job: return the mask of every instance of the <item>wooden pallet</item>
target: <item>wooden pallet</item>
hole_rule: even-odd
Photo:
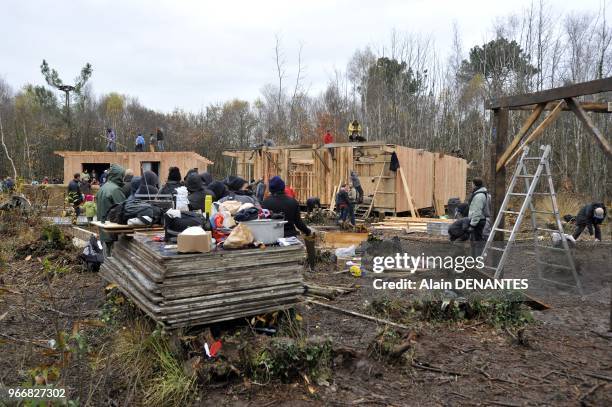
[[[304,247],[300,245],[285,247],[268,247],[264,249],[222,250],[199,254],[177,254],[175,249],[167,248],[165,243],[152,241],[151,234],[137,234],[131,239],[121,238],[113,247],[113,256],[106,259],[101,268],[101,274],[107,281],[116,283],[119,289],[153,319],[168,328],[177,328],[240,318],[287,308],[300,301],[300,297],[303,293],[302,262],[305,255]]]

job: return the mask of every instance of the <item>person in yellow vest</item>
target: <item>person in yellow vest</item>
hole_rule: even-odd
[[[354,142],[364,142],[366,141],[365,137],[361,136],[361,126],[357,120],[353,120],[350,124],[349,122],[348,130],[349,136],[349,141]]]

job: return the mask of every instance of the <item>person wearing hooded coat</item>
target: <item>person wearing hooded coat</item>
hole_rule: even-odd
[[[176,188],[182,187],[182,179],[179,167],[170,167],[169,169],[168,178],[166,183],[160,191],[160,194],[165,195],[170,195],[176,193]]]
[[[125,196],[127,197],[130,195],[131,189],[131,181],[134,176],[133,172],[130,168],[129,169],[125,170],[124,180],[123,178],[124,184],[122,190]]]
[[[186,186],[188,191],[189,210],[205,210],[205,202],[206,192],[203,181],[201,177],[197,172],[192,172],[188,177],[186,182]]]
[[[143,177],[137,176],[133,176],[130,182],[130,191],[128,196],[127,197],[128,200],[132,200],[136,199],[135,196],[140,186],[141,181]]]
[[[298,201],[285,195],[285,183],[278,175],[270,179],[268,183],[270,194],[262,203],[262,207],[276,214],[284,213],[284,218],[287,222],[284,226],[284,237],[291,237],[297,235],[296,227],[301,231],[308,236],[312,233],[302,220]]]
[[[231,176],[226,180],[226,184],[229,190],[228,195],[216,201],[223,202],[230,200],[235,200],[242,203],[250,203],[259,208],[262,206],[257,199],[253,195],[252,191],[248,190],[248,182],[242,178],[238,177]]]
[[[207,172],[204,172],[200,174],[201,177],[205,186],[207,186],[211,184],[214,180],[211,174]]]
[[[144,195],[153,196],[157,195],[159,191],[158,188],[159,180],[156,174],[152,171],[145,171],[141,179],[139,188],[136,195]]]
[[[107,180],[99,190],[96,195],[96,213],[98,218],[101,222],[105,222],[107,220],[108,212],[113,205],[123,202],[126,198],[122,190],[124,173],[124,169],[119,164],[112,164],[108,171]],[[100,230],[100,240],[106,244],[106,254],[109,255],[111,254],[112,243],[116,238],[102,230]]]
[[[208,185],[208,189],[212,192],[213,201],[218,201],[228,195],[229,192],[226,185],[223,182],[219,181],[215,181]]]

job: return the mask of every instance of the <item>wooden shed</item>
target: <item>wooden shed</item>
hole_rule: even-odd
[[[263,147],[257,149],[223,152],[225,156],[234,157],[237,175],[249,180],[263,178],[266,182],[271,176],[280,175],[296,193],[296,197],[301,204],[305,204],[307,198],[316,196],[320,198],[322,205],[331,205],[340,183],[349,181],[350,171],[354,170],[359,177],[364,191],[364,197],[374,197],[373,209],[382,212],[394,213],[410,211],[407,192],[412,196],[416,209],[432,207],[443,205],[453,196],[465,200],[466,193],[467,162],[463,159],[448,155],[381,142],[374,141],[361,143],[335,143],[322,146],[314,145]],[[405,190],[399,171],[391,171],[391,160],[394,152],[404,175],[409,191]]]
[[[208,166],[214,163],[194,152],[110,152],[88,151],[57,151],[54,153],[64,158],[64,182],[71,180],[74,174],[86,170],[90,172],[95,169],[99,175],[113,163],[117,163],[126,169],[132,169],[137,176],[147,170],[151,170],[160,176],[160,181],[165,182],[170,167],[174,166],[178,167],[184,176],[190,168],[195,168],[200,172],[207,171]]]

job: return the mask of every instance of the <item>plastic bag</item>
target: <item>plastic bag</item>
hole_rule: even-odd
[[[247,226],[243,224],[239,224],[236,228],[234,228],[230,234],[224,242],[223,246],[224,248],[233,249],[241,248],[245,247],[249,245],[254,241],[254,237],[251,231]]]
[[[356,245],[351,245],[351,246],[344,248],[336,248],[335,253],[336,257],[340,258],[341,257],[354,257],[355,253]]]
[[[239,210],[242,205],[242,203],[238,201],[232,200],[222,202],[219,206],[219,211],[224,212],[224,211],[228,212],[232,215],[234,215]]]
[[[181,187],[176,188],[176,209],[180,210],[181,211],[189,211],[188,191],[186,187],[183,186]]]

